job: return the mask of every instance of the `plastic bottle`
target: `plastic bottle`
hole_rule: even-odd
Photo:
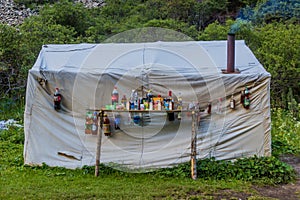
[[[124,110],[125,109],[126,109],[127,100],[126,95],[123,95],[122,100],[121,98],[121,102]]]
[[[132,90],[130,97],[130,110],[134,110],[134,96],[135,90]]]
[[[161,99],[161,95],[158,95],[157,106],[157,110],[160,110],[158,111],[162,110],[162,105],[163,107]]]
[[[93,115],[92,132],[93,135],[97,135],[98,126],[98,122],[97,118],[98,120],[97,116],[97,112],[94,112]]]
[[[59,88],[55,88],[54,99],[54,109],[57,111],[61,109],[61,103],[62,95],[60,93]]]
[[[167,103],[168,101],[168,110],[173,110],[174,108],[174,102],[172,96],[172,91],[170,90],[168,94]]]
[[[119,94],[117,90],[117,86],[116,88],[115,86],[112,92],[112,96],[111,96],[113,108],[116,109],[116,106],[119,102]]]
[[[153,110],[153,101],[152,99],[149,103],[149,110]]]
[[[177,110],[182,110],[182,97],[180,91],[177,99]],[[181,117],[182,113],[180,112],[178,112],[178,117],[177,115],[178,120],[181,120]]]
[[[139,108],[139,102],[138,95],[137,91],[134,91],[133,95],[134,103],[134,110],[138,110]]]
[[[121,117],[120,114],[116,113],[115,115],[114,126],[115,124],[115,129],[117,130],[121,129],[120,128]]]

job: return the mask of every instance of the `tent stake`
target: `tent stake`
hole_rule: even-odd
[[[193,180],[197,179],[197,167],[196,154],[197,156],[196,147],[197,140],[196,127],[196,119],[198,119],[198,115],[196,118],[195,115],[195,111],[192,111],[192,129],[191,146],[191,176]]]
[[[95,176],[98,177],[99,175],[99,169],[100,161],[101,149],[102,133],[102,123],[103,115],[103,111],[100,111],[98,115],[98,121],[97,138],[97,142],[96,157],[95,172]]]

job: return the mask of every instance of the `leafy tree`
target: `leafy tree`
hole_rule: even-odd
[[[243,20],[248,20],[257,25],[264,23],[269,23],[273,22],[286,21],[290,20],[291,21],[299,24],[300,22],[300,5],[298,0],[287,0],[283,1],[271,0],[267,0],[265,1],[259,2],[254,8],[249,6],[246,7],[241,10],[240,14],[240,18],[245,19]]]
[[[85,7],[84,6],[83,4],[79,3],[75,3],[65,0],[56,3],[52,5],[47,5],[42,9],[41,10],[39,15],[44,21],[48,21],[48,23],[58,24],[74,30],[75,32],[76,30],[76,36],[84,35],[86,30],[91,26],[94,25],[94,19],[92,15],[92,10]]]
[[[0,92],[1,97],[14,96],[18,92],[25,87],[25,83],[20,75],[21,71],[22,61],[24,59],[24,55],[22,51],[19,47],[21,44],[21,35],[19,31],[15,28],[4,24],[0,24],[0,82],[1,94]]]
[[[153,19],[155,20],[150,20],[146,23],[143,25],[146,27],[157,27],[169,29],[182,33],[192,38],[196,39],[198,34],[198,33],[194,26],[190,26],[186,23],[172,19],[160,20]]]
[[[298,103],[300,100],[300,54],[300,26],[292,24],[272,23],[257,29],[256,34],[256,38],[261,38],[260,45],[259,43],[258,48],[254,49],[254,52],[263,65],[272,75],[272,80],[271,84],[272,92],[272,100],[274,105],[283,107],[288,109],[287,95],[290,89],[293,91],[289,92],[293,94]]]
[[[28,65],[32,65],[40,50],[42,45],[52,43],[56,44],[73,43],[77,42],[75,38],[76,32],[74,28],[68,27],[63,26],[59,24],[56,24],[52,21],[48,19],[45,21],[41,16],[37,16],[27,19],[20,27],[22,35],[22,41],[24,46],[27,50],[30,55],[25,63]]]
[[[189,18],[189,22],[191,25],[195,25],[198,30],[204,30],[209,24],[214,22],[217,21],[222,23],[225,22],[225,17],[227,13],[227,7],[228,3],[227,0],[204,0],[198,2],[194,4],[193,12]]]

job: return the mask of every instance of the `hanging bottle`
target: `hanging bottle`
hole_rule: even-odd
[[[119,130],[120,129],[121,117],[119,113],[116,113],[114,118],[115,118],[114,122],[115,128],[115,130]]]
[[[210,114],[211,114],[211,108],[212,106],[210,101],[207,106],[207,113]]]
[[[108,114],[104,114],[103,123],[103,132],[105,136],[111,136],[110,121],[107,115]]]
[[[116,107],[119,102],[119,95],[117,90],[117,86],[116,88],[115,86],[112,92],[112,95],[111,96],[113,109],[116,109]]]
[[[249,109],[250,107],[250,92],[248,88],[247,86],[244,93],[244,104],[243,102],[244,108]]]
[[[57,111],[61,109],[61,103],[62,95],[60,93],[59,88],[55,88],[54,97],[54,109]]]
[[[230,107],[231,109],[235,109],[235,100],[233,94],[232,95],[230,101]]]
[[[85,128],[85,134],[92,134],[92,129],[93,119],[93,115],[91,111],[87,111],[86,115]]]
[[[93,115],[92,132],[93,135],[97,135],[98,126],[98,122],[97,118],[98,120],[97,116],[97,112],[94,112]]]
[[[242,90],[241,93],[240,103],[244,106],[245,93],[244,92],[246,91]]]

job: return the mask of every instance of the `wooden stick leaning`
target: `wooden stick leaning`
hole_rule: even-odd
[[[196,116],[195,115],[195,111],[192,111],[192,128],[191,145],[191,176],[193,180],[197,179],[197,175],[196,156],[197,155],[196,148],[197,141],[196,126],[196,121],[198,117]]]
[[[97,135],[97,139],[96,156],[95,172],[95,176],[98,177],[99,175],[99,168],[100,162],[101,150],[102,134],[102,123],[103,115],[103,111],[100,111],[98,115],[97,121],[98,123]]]

